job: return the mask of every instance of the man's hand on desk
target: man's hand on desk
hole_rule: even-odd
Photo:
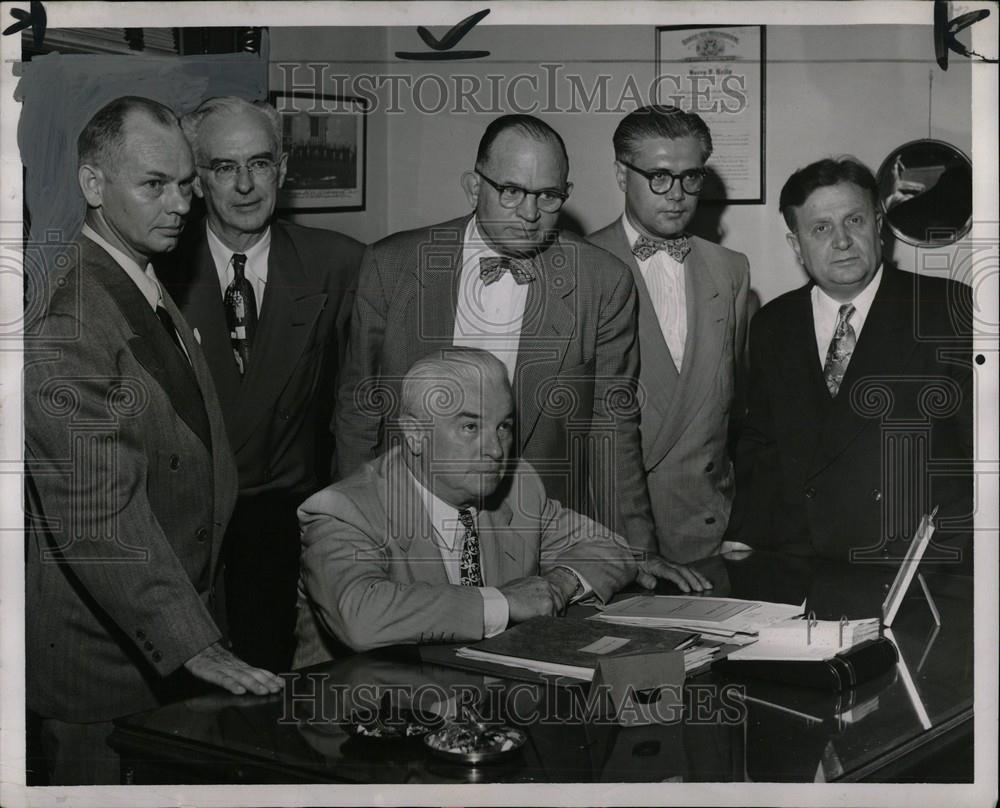
[[[658,555],[648,555],[645,559],[639,562],[637,571],[636,580],[639,584],[649,589],[656,588],[658,578],[673,582],[683,592],[699,592],[712,589],[713,585],[709,580],[694,568],[672,563]]]
[[[240,695],[251,692],[260,696],[279,692],[284,684],[284,680],[272,673],[249,665],[216,642],[201,651],[185,662],[184,666],[193,676],[223,688],[234,694]]]
[[[544,577],[535,576],[520,578],[509,582],[498,588],[508,602],[510,623],[522,622],[536,616],[553,616],[563,611],[570,596],[577,586],[577,580],[566,570],[554,570]],[[564,590],[569,583],[563,583],[555,573],[561,573],[573,578],[572,588],[567,594]]]

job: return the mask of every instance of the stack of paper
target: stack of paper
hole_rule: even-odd
[[[636,596],[611,605],[589,619],[624,625],[631,625],[662,629],[671,629],[697,632],[706,638],[720,640],[728,643],[745,644],[753,641],[761,629],[777,622],[803,615],[804,606],[725,598],[674,596]]]
[[[794,619],[781,621],[761,629],[756,642],[728,654],[729,660],[794,660],[827,659],[860,643],[879,636],[879,621],[875,618],[862,620],[822,621]]]

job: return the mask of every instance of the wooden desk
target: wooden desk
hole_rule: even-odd
[[[893,630],[904,664],[842,696],[752,680],[727,680],[712,672],[687,680],[682,720],[628,729],[587,719],[584,688],[535,685],[421,663],[413,649],[387,649],[317,666],[299,674],[282,695],[266,698],[232,696],[217,692],[120,720],[111,742],[123,754],[125,783],[274,783],[657,782],[972,781],[973,677],[972,578],[933,572],[928,579],[943,620],[937,632],[925,603],[915,593],[903,604]],[[467,768],[437,762],[418,742],[391,745],[351,738],[340,725],[358,698],[373,704],[387,691],[433,700],[447,696],[477,707],[484,715],[521,726],[530,738],[520,755],[505,765]],[[893,575],[893,568],[842,564],[757,553],[742,561],[709,560],[702,568],[716,584],[715,595],[802,603],[822,619],[875,616]]]

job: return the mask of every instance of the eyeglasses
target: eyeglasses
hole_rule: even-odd
[[[705,179],[708,173],[707,169],[703,168],[688,169],[676,175],[667,169],[658,169],[651,171],[644,170],[624,160],[620,160],[621,163],[633,171],[648,179],[650,189],[654,194],[663,195],[669,192],[673,187],[675,180],[680,179],[682,188],[685,193],[693,195],[700,193],[703,188]]]
[[[536,203],[539,210],[550,213],[558,211],[568,198],[568,193],[552,188],[533,191],[514,185],[502,185],[497,183],[477,170],[474,172],[498,192],[500,205],[509,209],[517,208],[527,196],[536,196]]]
[[[230,161],[219,161],[207,166],[203,165],[199,167],[212,170],[216,180],[222,183],[233,183],[236,179],[241,168],[245,168],[253,177],[263,180],[271,179],[276,174],[277,164],[269,158],[251,158],[245,165]]]

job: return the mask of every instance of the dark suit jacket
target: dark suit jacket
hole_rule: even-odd
[[[971,291],[966,285],[886,268],[837,397],[831,399],[824,382],[815,335],[809,285],[783,295],[762,308],[751,323],[749,412],[737,453],[737,491],[730,536],[752,545],[854,561],[902,555],[921,515],[940,505],[935,544],[967,538],[971,515],[972,401],[971,342]],[[927,557],[945,558],[949,548],[931,546]]]
[[[248,374],[241,379],[234,361],[218,275],[207,242],[204,221],[187,234],[179,249],[166,257],[157,270],[190,326],[197,331],[219,393],[227,428],[239,468],[241,496],[275,490],[307,495],[327,482],[331,450],[328,425],[332,415],[336,375],[343,359],[356,278],[364,245],[339,233],[276,222],[272,225],[266,289]]]
[[[42,715],[76,722],[102,721],[155,706],[168,692],[167,675],[221,636],[208,610],[219,549],[236,494],[237,476],[209,369],[195,339],[168,294],[163,301],[192,360],[189,366],[136,286],[104,250],[85,238],[71,247],[69,267],[59,279],[42,319],[26,328],[24,386],[26,489],[26,670],[28,706]]]
[[[434,643],[483,639],[483,599],[475,588],[450,584],[428,515],[398,448],[394,448],[347,480],[328,487],[309,498],[299,510],[303,541],[295,669],[332,658],[330,641],[334,636],[356,650],[403,643]],[[623,539],[547,497],[541,481],[530,465],[522,461],[477,515],[485,586],[498,587],[517,578],[544,573],[559,565],[571,567],[587,580],[597,597],[604,602],[635,576],[635,564]]]
[[[550,496],[579,511],[590,514],[628,538],[634,547],[656,549],[643,473],[637,411],[633,399],[638,369],[634,283],[626,267],[603,251],[563,231],[556,242],[541,254],[541,276],[529,285],[513,386],[516,408],[516,452],[536,466]],[[338,396],[335,430],[342,474],[351,473],[385,447],[385,421],[396,414],[401,378],[415,360],[453,344],[457,288],[461,270],[464,232],[469,219],[465,217],[441,225],[395,234],[368,247],[363,260],[345,368]]]
[[[587,238],[620,259],[631,269],[638,293],[638,328],[640,352],[641,426],[643,457],[660,554],[679,562],[693,561],[717,552],[728,523],[734,490],[734,476],[727,446],[731,407],[744,371],[749,275],[747,257],[700,238],[691,236],[691,251],[684,262],[688,331],[682,367],[679,374],[666,344],[646,284],[629,246],[621,218]]]

